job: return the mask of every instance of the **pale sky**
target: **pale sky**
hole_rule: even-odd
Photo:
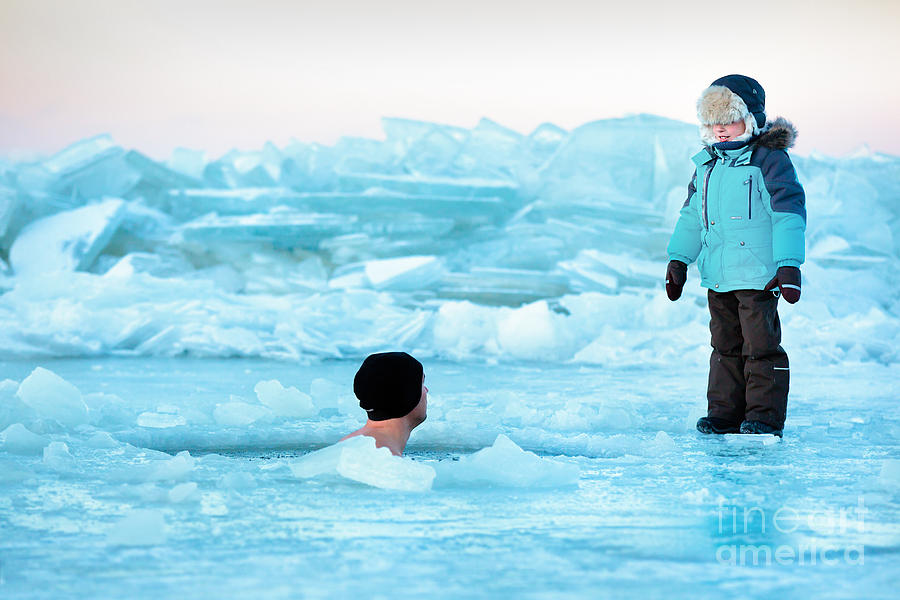
[[[268,139],[281,146],[291,139],[332,144],[342,135],[382,138],[380,117],[395,116],[472,127],[484,116],[525,134],[546,120],[569,129],[590,121],[646,112],[694,123],[696,97],[714,78],[734,72],[756,77],[766,90],[768,114],[791,118],[800,132],[796,152],[842,156],[866,144],[873,150],[900,155],[900,33],[900,0],[757,0],[742,3],[685,1],[678,2],[555,0],[348,1],[226,0],[0,0],[0,155],[55,151],[76,140],[109,132],[119,144],[165,159],[176,146],[206,149],[212,159],[231,148],[258,149]]]

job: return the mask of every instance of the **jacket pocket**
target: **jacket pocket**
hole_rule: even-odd
[[[755,249],[745,244],[738,242],[731,242],[723,249],[722,256],[723,275],[727,281],[750,281],[765,277],[769,270],[767,266],[756,253],[761,249]]]

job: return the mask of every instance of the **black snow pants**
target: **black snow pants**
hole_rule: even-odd
[[[781,328],[777,308],[778,298],[768,291],[752,290],[739,290],[721,293],[709,290],[708,303],[711,317],[710,326],[713,350],[711,355],[708,388],[708,416],[724,419],[735,424],[740,424],[742,420],[760,421],[779,429],[784,427],[789,385],[789,367],[787,355],[781,346]]]

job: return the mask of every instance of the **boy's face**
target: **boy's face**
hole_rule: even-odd
[[[716,124],[711,127],[716,138],[716,143],[720,142],[731,141],[745,132],[746,128],[744,120],[740,120],[727,124]]]

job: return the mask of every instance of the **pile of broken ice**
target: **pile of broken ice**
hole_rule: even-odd
[[[81,141],[42,161],[0,163],[0,352],[5,356],[151,355],[254,356],[307,360],[326,357],[355,357],[384,348],[403,348],[436,357],[571,360],[614,365],[706,360],[708,338],[703,293],[692,268],[684,301],[670,305],[662,292],[666,242],[684,197],[698,143],[696,127],[651,115],[593,122],[568,132],[548,123],[525,136],[485,119],[471,130],[401,119],[384,119],[384,140],[344,138],[332,147],[294,142],[280,148],[268,143],[261,151],[232,151],[212,161],[201,151],[179,149],[164,163],[116,145],[107,135]],[[852,158],[793,157],[809,199],[808,255],[801,303],[783,310],[787,343],[799,359],[826,362],[869,360],[892,363],[900,359],[894,340],[900,333],[900,302],[897,295],[900,244],[900,158],[869,153]]]

